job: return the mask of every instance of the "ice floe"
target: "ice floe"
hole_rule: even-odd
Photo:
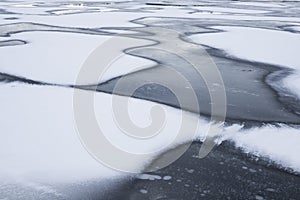
[[[29,32],[16,34],[11,38],[21,38],[29,43],[28,44],[8,47],[0,49],[0,56],[1,62],[0,71],[6,73],[28,78],[34,80],[48,83],[72,85],[76,84],[96,84],[96,82],[90,82],[80,83],[76,82],[77,77],[83,64],[89,55],[95,49],[106,41],[112,38],[111,36],[103,36],[58,32]],[[121,57],[110,66],[108,72],[103,75],[102,81],[104,81],[142,68],[154,66],[155,62],[149,60],[123,54],[120,52]],[[13,54],[17,59],[10,58]],[[145,44],[150,44],[146,40]],[[101,62],[101,58],[99,58],[99,63]]]
[[[284,85],[300,97],[299,88],[299,78],[300,62],[298,54],[300,46],[300,36],[299,34],[282,31],[265,29],[246,27],[239,27],[219,26],[214,28],[226,31],[224,32],[205,34],[199,34],[191,36],[191,39],[198,43],[221,49],[233,57],[258,62],[272,64],[297,70],[296,73],[284,79]]]

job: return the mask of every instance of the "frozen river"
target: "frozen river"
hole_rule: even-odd
[[[300,84],[300,3],[296,1],[189,1],[137,1],[59,1],[8,0],[0,2],[0,85],[1,96],[0,111],[0,199],[217,199],[226,197],[236,199],[299,199],[300,173]],[[92,121],[74,109],[74,91],[93,98],[95,119],[100,125],[109,141],[124,151],[150,154],[134,162],[126,163],[126,172],[113,169],[97,160],[79,133],[78,115],[88,121]],[[116,122],[121,111],[112,107],[115,97],[125,101],[128,96],[130,101],[127,108],[130,120],[140,128],[156,122],[163,127],[157,135],[139,140],[122,131]],[[210,118],[223,124],[214,141],[217,145],[208,156],[202,159],[198,158],[199,150],[207,138],[207,133],[211,125]],[[167,167],[153,172],[143,173],[145,169],[153,168],[162,160],[187,143],[193,143],[180,158]],[[99,69],[84,71],[96,49],[101,53],[95,57],[108,65],[101,75]],[[188,128],[195,124],[194,134],[187,133],[172,143],[184,119]],[[226,104],[219,113],[212,111],[217,104],[212,98],[223,99],[216,94],[224,88]],[[154,117],[152,107],[160,107],[164,112],[164,121]],[[222,82],[210,82],[205,75],[220,77]],[[198,74],[193,65],[202,65],[203,74]],[[183,85],[173,73],[187,81]],[[226,113],[225,119],[221,117],[223,109]],[[115,50],[118,56],[112,55],[111,49]],[[86,73],[86,77],[80,78],[81,73]],[[105,155],[111,153],[103,151]],[[133,171],[142,173],[128,173]]]

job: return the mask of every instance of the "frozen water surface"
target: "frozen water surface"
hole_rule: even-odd
[[[206,170],[211,163],[212,169],[220,169],[209,160],[223,158],[216,163],[229,168],[233,166],[235,173],[225,179],[248,180],[246,175],[244,179],[238,178],[249,172],[254,177],[265,170],[272,175],[265,174],[271,185],[265,188],[266,193],[253,186],[255,193],[242,193],[250,198],[262,199],[282,190],[272,183],[285,178],[291,185],[290,190],[297,196],[296,190],[299,184],[300,163],[299,148],[300,135],[299,126],[300,94],[299,81],[300,77],[299,42],[300,3],[296,1],[277,2],[235,1],[117,1],[43,1],[27,0],[25,1],[0,1],[0,89],[1,93],[0,138],[0,199],[121,199],[140,199],[146,195],[155,199],[169,197],[164,194],[154,192],[151,187],[171,185],[178,180],[183,183],[191,199],[196,199],[200,196],[209,196],[212,189],[199,189],[201,182],[194,174]],[[227,90],[228,100],[228,118],[219,138],[220,148],[201,166],[181,166],[182,171],[174,164],[163,173],[134,175],[113,170],[97,162],[83,147],[77,134],[74,120],[72,102],[74,88],[78,88],[87,93],[95,93],[95,103],[97,121],[102,123],[107,137],[122,149],[131,152],[143,152],[156,151],[158,159],[163,154],[162,147],[175,137],[179,127],[182,113],[198,123],[198,128],[193,139],[196,143],[201,143],[205,137],[209,124],[207,117],[210,107],[206,106],[201,113],[193,113],[193,109],[182,108],[172,101],[172,95],[159,88],[148,86],[140,89],[128,106],[130,116],[135,123],[141,126],[145,126],[152,122],[149,117],[150,109],[155,105],[162,106],[167,116],[166,129],[159,136],[138,143],[122,133],[114,122],[111,107],[113,83],[122,75],[132,84],[144,81],[148,77],[155,76],[164,78],[160,64],[170,64],[187,76],[195,86],[202,88],[204,82],[197,80],[187,66],[173,57],[157,51],[146,49],[145,45],[160,41],[156,34],[144,35],[145,27],[162,27],[176,31],[184,37],[176,38],[191,45],[185,52],[195,53],[198,45],[204,45],[222,73]],[[94,49],[117,35],[118,32],[124,38],[139,40],[145,47],[130,53],[123,49],[124,56],[115,62],[100,81],[75,82],[83,62]],[[151,157],[132,164],[132,169],[144,169],[155,158]],[[249,163],[245,154],[267,161],[262,163],[254,159]],[[167,149],[171,151],[183,142],[188,142],[188,138],[182,137],[179,143]],[[187,153],[189,159],[187,165],[194,163],[197,156]],[[179,191],[175,186],[162,192],[173,194]],[[209,103],[209,97],[200,89],[196,91]],[[214,172],[211,177],[202,181],[224,182],[215,179]],[[190,168],[195,170],[192,174],[185,171]],[[286,197],[294,198],[287,193],[280,193]],[[193,185],[191,180],[199,181],[199,184]],[[192,188],[197,188],[197,192],[191,193]],[[250,189],[253,181],[248,181]],[[147,184],[140,187],[144,180]],[[224,187],[219,187],[219,191],[223,191]],[[125,90],[121,95],[128,95]],[[235,191],[237,198],[240,191]],[[195,145],[188,150],[193,151]]]

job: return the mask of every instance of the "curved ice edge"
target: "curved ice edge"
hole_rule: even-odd
[[[237,61],[253,63],[261,66],[265,66],[274,68],[276,70],[273,70],[265,77],[264,82],[274,90],[278,96],[278,100],[286,106],[290,112],[300,116],[300,91],[297,80],[300,80],[300,71],[295,69],[290,68],[283,66],[273,64],[265,63],[257,61],[249,60],[231,54],[225,50],[216,48],[212,46],[208,45],[202,45],[202,46],[206,47],[209,52],[225,58]]]
[[[281,68],[283,69],[274,72],[268,75],[265,79],[266,83],[272,88],[275,90],[278,95],[278,99],[288,108],[290,112],[297,114],[295,115],[300,115],[300,91],[298,81],[300,76],[300,72],[297,70],[295,70],[287,68]]]
[[[233,123],[229,125],[226,125],[216,138],[215,142],[219,145],[223,144],[233,146],[238,149],[254,162],[254,163],[284,171],[296,175],[300,175],[300,158],[298,153],[300,152],[300,147],[297,142],[300,141],[300,126],[291,126],[284,124],[267,124],[255,127],[248,127],[242,124]],[[203,143],[206,137],[205,131],[211,122],[201,117],[200,122],[199,129],[196,136],[192,142]],[[149,166],[155,165],[155,161],[159,160],[160,156],[168,153],[182,145],[192,141],[183,141],[175,146],[170,147],[163,152],[161,152],[150,162],[145,164],[145,170]],[[200,159],[206,159],[204,158],[196,157]]]
[[[244,27],[228,25],[222,25],[218,26],[209,27],[218,31],[218,35],[209,33],[204,35],[199,34],[195,34],[189,37],[192,40],[196,43],[204,45],[207,47],[220,50],[227,57],[235,59],[246,60],[261,64],[271,65],[277,68],[278,70],[268,76],[266,79],[267,84],[273,88],[278,94],[280,100],[293,112],[299,115],[300,97],[300,90],[295,82],[296,78],[294,77],[299,77],[299,64],[293,55],[293,48],[297,48],[299,46],[298,39],[299,36],[293,32],[287,32],[288,30],[283,26],[281,30],[252,27]],[[282,37],[282,40],[275,42],[272,46],[268,42],[267,38],[272,38],[272,36],[277,39]],[[282,51],[281,49],[285,49],[287,43],[293,44],[289,50]],[[265,53],[263,58],[261,56],[260,51],[256,51],[255,49],[263,49]],[[278,55],[279,51],[281,51],[283,57],[287,59],[278,59]],[[257,38],[266,39],[266,43],[259,43]],[[237,42],[242,37],[248,37],[248,40]],[[293,102],[287,102],[285,100],[292,100]],[[230,39],[231,43],[226,42]],[[254,44],[256,48],[252,48]],[[235,36],[234,41],[233,36]]]
[[[284,78],[282,82],[283,82],[282,85],[292,93],[294,94],[294,99],[297,99],[299,103],[298,105],[300,105],[300,90],[299,85],[300,75],[300,71],[298,70],[293,70],[293,73],[289,74],[288,76]],[[297,109],[297,113],[300,114],[300,111],[298,110]]]

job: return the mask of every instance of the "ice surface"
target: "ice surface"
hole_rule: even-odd
[[[300,171],[300,159],[299,155],[300,147],[298,144],[300,137],[300,133],[298,129],[282,125],[279,128],[271,125],[267,125],[260,128],[254,128],[246,130],[240,130],[241,126],[235,125],[230,127],[225,131],[227,131],[224,135],[224,140],[229,140],[234,142],[236,146],[240,148],[246,152],[261,157],[267,158],[284,167],[289,168],[299,173]]]
[[[99,177],[107,178],[120,175],[121,174],[101,165],[90,157],[81,144],[74,125],[72,105],[72,89],[68,89],[56,87],[44,87],[27,85],[9,84],[0,85],[0,89],[2,94],[0,107],[2,111],[0,117],[1,128],[0,153],[1,164],[0,168],[1,177],[11,177],[52,182],[64,182],[89,179]]]
[[[300,31],[300,26],[292,26],[291,29],[296,31]]]
[[[1,111],[0,120],[1,131],[0,150],[0,191],[0,197],[7,197],[15,199],[33,198],[64,198],[73,199],[71,195],[76,194],[77,186],[82,191],[80,195],[87,195],[84,189],[88,185],[100,188],[102,192],[111,187],[116,187],[120,179],[130,179],[132,174],[118,172],[97,162],[86,150],[81,143],[77,133],[73,113],[73,89],[60,87],[37,86],[22,84],[0,84],[0,90],[2,95],[0,107]],[[111,95],[96,92],[95,99],[96,117],[101,120],[100,125],[105,131],[107,137],[113,139],[112,143],[130,152],[151,151],[157,151],[157,156],[160,152],[158,148],[168,144],[173,138],[168,135],[168,131],[173,131],[175,135],[177,126],[173,126],[174,121],[180,124],[181,117],[181,111],[162,105],[166,113],[166,131],[160,136],[141,144],[133,139],[125,136],[123,132],[117,128],[110,110],[112,97]],[[145,114],[153,105],[159,105],[146,101],[134,99],[130,101],[130,110],[137,115],[131,115],[133,121],[142,125],[149,123],[149,115]],[[145,157],[146,159],[131,163],[132,169],[142,169],[153,158]],[[81,197],[75,195],[75,200]],[[197,119],[197,116],[190,116]]]
[[[252,61],[267,63],[293,68],[300,68],[300,62],[298,58],[298,51],[300,47],[300,35],[288,32],[264,29],[245,27],[232,27],[226,26],[222,27],[218,26],[213,28],[224,30],[225,32],[218,33],[202,34],[192,35],[191,38],[195,41],[202,44],[225,50],[227,52],[232,56]]]
[[[220,7],[209,7],[202,6],[196,10],[203,11],[219,12],[222,13],[228,13],[245,14],[253,14],[266,13],[270,11],[263,10],[259,10],[243,9],[236,8]]]
[[[41,187],[48,183],[67,183],[93,179],[104,180],[108,178],[112,181],[128,175],[123,173],[117,172],[100,164],[90,156],[81,144],[75,128],[72,103],[73,90],[69,88],[25,85],[21,84],[1,84],[0,89],[2,94],[0,108],[3,113],[0,117],[1,128],[0,155],[1,164],[0,169],[2,179],[18,180],[22,184],[38,184],[43,183]],[[150,152],[155,151],[159,154],[159,149],[169,143],[178,132],[182,111],[173,108],[142,100],[130,99],[129,113],[132,121],[143,127],[152,122],[149,117],[150,109],[155,105],[161,106],[166,114],[166,121],[164,130],[160,135],[142,143],[124,135],[118,128],[114,121],[111,111],[112,96],[107,94],[95,93],[95,111],[98,122],[110,140],[120,148],[133,152]],[[297,129],[284,126],[280,127],[267,126],[248,130],[241,130],[242,126],[234,125],[224,129],[221,134],[224,140],[230,140],[235,142],[237,146],[251,153],[268,158],[285,167],[291,168],[296,171],[300,172],[299,146],[296,142],[300,140],[300,135]],[[199,125],[195,139],[199,138],[203,141],[209,126],[207,120],[199,119]],[[143,167],[152,158],[146,158],[138,163],[133,163],[132,168]],[[198,119],[197,115],[184,113],[193,120]],[[181,138],[182,142],[188,141],[188,138]]]
[[[4,48],[0,48],[0,56],[1,62],[0,71],[6,73],[28,78],[38,81],[49,83],[74,85],[75,83],[80,84],[95,84],[98,82],[83,82],[85,83],[76,82],[77,77],[84,62],[92,51],[105,42],[112,38],[111,36],[104,36],[56,32],[28,32],[16,34],[11,38],[21,38],[30,43],[26,45],[21,45]],[[104,74],[101,80],[104,81],[133,71],[153,66],[155,63],[149,60],[144,59],[123,54],[120,52],[121,57],[110,65],[109,71]],[[11,55],[13,55],[19,59],[12,59]],[[145,45],[150,42],[145,41]],[[99,63],[101,61],[99,57]]]
[[[296,73],[284,79],[283,84],[300,97],[300,78],[299,74],[300,68],[299,52],[300,46],[300,36],[299,34],[282,31],[255,28],[243,27],[231,27],[225,26],[223,27],[212,27],[218,29],[223,30],[226,32],[205,34],[200,34],[192,35],[191,39],[198,43],[221,49],[225,51],[232,56],[235,57],[247,60],[265,63],[277,65],[289,68],[295,69]]]
[[[274,2],[235,2],[232,4],[239,5],[253,6],[262,7],[268,8],[272,7],[277,8],[285,7],[284,5],[280,5],[280,3]]]
[[[38,196],[47,199],[64,197],[66,191],[58,190],[61,184],[73,184],[86,181],[100,180],[101,189],[114,183],[121,178],[126,179],[132,175],[115,171],[100,164],[89,155],[82,145],[76,131],[72,104],[73,90],[69,88],[15,84],[0,84],[1,99],[0,114],[1,137],[0,142],[0,189],[2,194],[19,195],[20,199],[27,198],[33,189]],[[109,32],[131,33],[129,28],[142,26],[129,21],[142,17],[177,17],[193,19],[246,21],[288,21],[289,25],[300,22],[299,16],[290,16],[266,15],[265,6],[272,9],[288,9],[284,3],[248,2],[230,2],[231,7],[225,7],[223,2],[216,7],[208,6],[182,8],[153,6],[151,13],[144,10],[125,11],[116,6],[113,10],[110,6],[89,6],[72,2],[65,2],[62,6],[60,0],[55,0],[45,3],[52,6],[38,6],[35,0],[11,2],[6,1],[0,2],[1,8],[15,14],[1,14],[0,24],[23,22],[30,22],[56,26],[95,29],[106,27]],[[28,44],[0,48],[0,56],[1,62],[0,71],[44,82],[63,84],[74,84],[81,65],[92,50],[113,36],[93,35],[74,33],[33,31],[14,34],[9,37],[1,37],[0,41],[9,40],[25,40]],[[300,70],[299,56],[300,35],[288,32],[244,27],[228,27],[214,27],[227,31],[222,33],[195,35],[190,37],[197,42],[225,50],[232,55],[244,59],[269,63]],[[299,129],[284,126],[278,127],[268,125],[258,128],[242,130],[242,126],[235,125],[224,128],[221,134],[223,140],[230,140],[246,152],[267,158],[283,166],[300,172],[300,149],[297,143],[300,139]],[[139,142],[126,136],[118,128],[111,115],[112,95],[97,93],[95,107],[97,120],[105,130],[107,138],[120,148],[132,152],[154,152],[161,153],[162,148],[173,139],[179,127],[182,113],[192,120],[198,120],[198,129],[195,139],[203,140],[210,124],[198,116],[161,105],[166,115],[165,131],[150,140]],[[148,60],[127,55],[114,63],[112,68],[104,76],[103,81],[139,69],[154,66],[153,62]],[[129,106],[130,117],[139,126],[146,126],[151,123],[150,108],[158,104],[131,98]],[[300,96],[300,73],[297,71],[283,82],[289,89]],[[142,168],[149,163],[150,157],[132,164],[132,168]],[[146,8],[150,6],[133,4],[123,8],[134,9]],[[138,178],[151,179],[159,178],[144,174]],[[189,141],[184,136],[180,142]],[[124,27],[124,29],[112,29],[115,27]],[[10,16],[14,20],[5,20]],[[297,31],[299,26],[292,28]],[[196,12],[200,10],[208,12]]]
[[[113,170],[100,164],[89,155],[82,145],[76,130],[73,112],[73,89],[69,88],[42,86],[35,86],[23,84],[1,84],[0,90],[3,95],[1,99],[0,109],[3,114],[0,117],[1,135],[0,146],[0,158],[1,162],[0,171],[0,176],[4,178],[9,177],[33,181],[50,182],[72,182],[82,180],[109,178],[127,176],[128,174],[121,173]],[[166,116],[165,124],[160,134],[149,139],[142,141],[125,135],[115,122],[111,107],[113,95],[95,92],[95,112],[99,125],[107,138],[116,146],[129,152],[139,153],[158,152],[156,155],[173,146],[168,147],[169,143],[173,141],[179,130],[182,115],[186,115],[191,121],[198,120],[199,130],[195,130],[195,134],[198,133],[198,137],[204,137],[209,126],[205,120],[200,120],[197,115],[189,114],[177,109],[155,103],[136,99],[130,99],[129,113],[132,121],[143,127],[150,123],[150,109],[154,106],[160,106],[164,111]],[[132,169],[142,169],[153,158],[149,157],[145,157],[145,159],[132,163]],[[183,136],[179,139],[179,143],[192,140]],[[81,91],[84,93],[89,93],[92,91]]]
[[[300,100],[300,70],[297,70],[297,71],[293,73],[295,74],[290,75],[283,80],[283,85],[292,93],[296,94]]]
[[[93,179],[103,180],[103,184],[107,184],[127,175],[105,167],[94,160],[86,151],[81,144],[76,132],[73,118],[72,97],[73,90],[69,88],[25,85],[21,84],[1,84],[0,89],[2,95],[0,108],[3,113],[0,117],[1,128],[0,155],[1,164],[0,169],[2,181],[6,180],[5,187],[9,189],[9,183],[14,180],[13,184],[19,184],[19,190],[26,188],[27,193],[32,190],[39,194],[42,193],[59,197],[64,196],[64,190],[57,191],[56,183],[70,183]],[[234,141],[237,146],[248,152],[269,158],[285,167],[289,167],[297,171],[300,171],[299,146],[296,142],[300,140],[299,130],[284,126],[280,128],[269,126],[242,131],[240,126],[234,125],[224,129],[223,139]],[[112,96],[107,94],[96,93],[95,105],[96,115],[109,137],[120,147],[130,151],[148,151],[155,150],[173,139],[166,133],[175,132],[180,122],[180,110],[161,105],[166,113],[166,128],[167,132],[161,136],[145,142],[141,145],[130,138],[125,138],[123,133],[119,131],[112,118],[110,108]],[[149,124],[149,111],[151,107],[159,104],[131,98],[129,110],[133,121],[142,126]],[[199,119],[198,137],[203,139],[208,127],[208,122]],[[146,164],[149,158],[138,163],[133,163],[133,167],[141,167]],[[146,175],[138,177],[144,179],[159,178]],[[198,118],[198,116],[190,114],[190,118]]]

